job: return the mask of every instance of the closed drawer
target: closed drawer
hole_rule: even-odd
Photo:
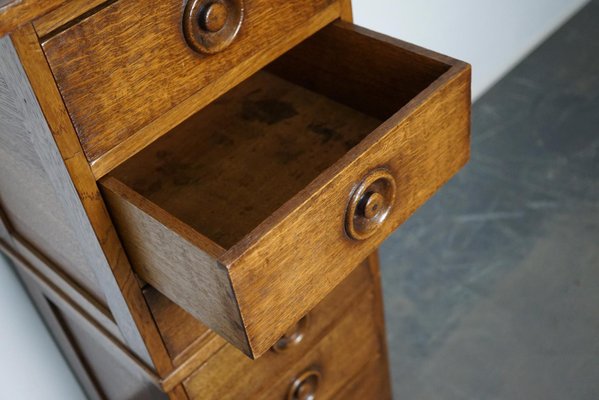
[[[106,200],[131,261],[142,278],[250,356],[256,357],[268,350],[287,328],[314,307],[396,228],[463,166],[469,156],[470,70],[466,64],[345,23],[333,23],[145,149],[101,181]]]
[[[139,130],[185,102],[192,103],[188,108],[176,110],[174,119],[214,97],[257,70],[292,46],[339,16],[340,8],[337,0],[221,0],[217,1],[197,0],[166,0],[158,1],[136,0],[109,1],[106,6],[92,15],[54,35],[43,40],[42,45],[86,155],[92,164],[117,147],[125,147],[128,151],[146,141],[148,137],[160,133],[147,131],[138,134]],[[217,38],[221,32],[229,30],[235,36],[228,46],[211,54],[193,49],[184,32],[186,10],[191,10],[193,4],[217,3],[225,6],[227,21],[242,20],[237,31],[226,27],[214,34],[216,43],[229,43],[226,37]],[[198,7],[195,19],[199,27],[202,11]]]
[[[313,311],[308,316],[309,321],[302,341],[294,347],[282,352],[270,351],[258,360],[254,361],[249,360],[231,346],[226,346],[191,375],[184,383],[185,387],[191,398],[212,399],[248,399],[252,398],[285,399],[296,378],[300,377],[306,371],[313,371],[320,375],[317,386],[318,398],[325,398],[340,388],[344,380],[349,380],[368,360],[376,355],[381,347],[380,338],[374,318],[375,313],[372,280],[367,276],[368,268],[361,267],[358,275],[354,274],[350,280],[345,281]],[[354,278],[364,278],[362,284]]]
[[[368,364],[361,368],[359,374],[348,382],[344,384],[341,388],[332,398],[342,400],[364,400],[368,399],[377,400],[391,400],[392,396],[390,390],[388,369],[385,357],[381,356],[370,361]]]
[[[316,346],[312,349],[297,363],[291,367],[290,371],[281,379],[274,383],[260,398],[269,399],[300,399],[309,398],[305,394],[313,394],[314,398],[321,399],[334,398],[334,394],[340,390],[346,382],[363,369],[368,360],[376,357],[381,352],[381,334],[377,329],[373,309],[373,303],[374,297],[372,292],[366,292],[351,309],[347,311],[336,327]]]

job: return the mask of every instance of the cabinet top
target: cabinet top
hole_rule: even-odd
[[[19,26],[29,22],[55,9],[59,6],[66,2],[66,0],[0,0],[0,37],[4,36],[19,27]]]

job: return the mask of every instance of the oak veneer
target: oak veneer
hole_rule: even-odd
[[[0,0],[0,37],[14,30],[20,26],[56,8],[66,2],[66,0]]]
[[[115,345],[105,333],[79,312],[73,312],[72,305],[57,298],[50,288],[37,285],[34,279],[22,269],[18,267],[18,272],[38,310],[60,346],[63,353],[73,369],[87,396],[91,399],[103,400],[108,399],[131,399],[138,398],[146,400],[166,399],[168,397],[161,390],[153,375],[139,366],[133,359],[123,356],[123,349]]]
[[[113,0],[69,0],[68,2],[48,13],[43,15],[32,22],[35,30],[41,41],[45,38],[57,33],[78,22],[87,16],[91,15],[102,7],[110,4]]]
[[[9,224],[6,215],[2,209],[0,203],[0,240],[4,241],[5,244],[12,244],[12,229]]]
[[[11,243],[13,251],[7,250],[7,253],[11,259],[22,266],[22,269],[32,276],[38,286],[52,288],[53,291],[59,293],[59,297],[63,298],[73,304],[76,304],[81,313],[85,313],[114,338],[123,345],[126,344],[110,311],[105,305],[99,302],[88,292],[80,286],[29,243],[21,237],[17,233],[13,233]]]
[[[174,365],[180,365],[182,360],[186,360],[190,355],[195,354],[200,350],[207,346],[207,341],[215,339],[216,343],[217,349],[223,346],[226,342],[198,320],[164,296],[154,288],[149,285],[144,288],[144,294],[160,332],[168,352],[173,360]]]
[[[382,122],[265,72],[260,72],[231,91],[113,171],[110,175],[215,243],[215,253],[233,247],[286,202],[356,145]]]
[[[13,7],[0,0],[0,35],[21,25],[0,49],[0,75],[9,91],[0,91],[0,113],[6,112],[5,130],[23,137],[0,136],[18,151],[12,157],[0,157],[0,169],[13,164],[25,167],[24,177],[39,167],[41,179],[35,180],[48,190],[6,181],[0,186],[0,247],[16,264],[32,296],[91,399],[134,397],[171,399],[204,398],[221,384],[237,387],[249,377],[263,377],[251,392],[262,398],[284,397],[295,378],[316,367],[324,379],[318,397],[384,399],[390,397],[377,255],[370,256],[367,262],[373,278],[355,278],[366,270],[353,267],[455,171],[467,156],[469,67],[449,58],[342,23],[319,31],[335,18],[351,21],[351,0],[284,1],[284,7],[270,9],[282,0],[245,0],[256,13],[229,49],[207,61],[186,47],[187,52],[173,54],[185,42],[179,28],[184,2],[162,1],[158,6],[140,0],[22,0]],[[238,145],[215,141],[220,135],[199,135],[214,145],[202,147],[205,153],[215,151],[224,167],[251,167],[266,182],[260,197],[246,187],[223,185],[223,177],[213,174],[203,182],[210,190],[188,192],[204,202],[202,208],[234,215],[239,219],[218,227],[217,218],[187,211],[185,203],[168,205],[166,224],[158,224],[158,230],[182,245],[181,236],[204,237],[191,247],[179,247],[200,256],[226,249],[228,269],[213,270],[213,289],[224,307],[225,325],[237,319],[241,340],[249,332],[257,354],[313,307],[320,318],[299,346],[276,355],[270,352],[255,363],[241,355],[212,330],[132,273],[127,257],[136,252],[128,246],[126,256],[94,182],[173,129],[165,138],[173,137],[181,122],[193,128],[199,115],[193,115],[292,47],[293,49],[259,74],[294,90],[298,114],[264,130],[272,113],[286,116],[267,96],[246,106],[246,116],[264,121],[230,120],[226,111],[221,116],[235,127],[224,134],[236,142],[252,123],[261,134],[253,142],[271,151],[268,156],[255,157],[236,152],[236,160],[226,158]],[[406,200],[372,241],[348,244],[343,227],[330,236],[328,228],[343,226],[346,193],[372,167],[386,159]],[[35,212],[28,216],[25,198],[30,191],[34,199],[48,192],[53,216],[62,213],[60,229],[72,230],[72,239],[64,242],[81,254],[81,264],[68,265],[73,255],[54,246],[48,232],[35,228]],[[178,142],[172,148],[183,157],[162,160],[173,176],[193,177],[205,168],[197,165],[193,150]],[[132,203],[146,222],[165,211],[153,213],[151,202],[125,184],[126,192],[143,199]],[[86,81],[66,98],[78,82],[53,73],[79,74]],[[231,168],[227,180],[243,183],[243,168]],[[98,157],[87,157],[86,138],[74,127],[83,129]],[[206,235],[185,231],[185,224],[202,224]],[[326,123],[315,118],[327,104]],[[367,344],[353,353],[353,338]],[[297,181],[275,173],[295,171]],[[344,292],[336,302],[326,294]],[[348,304],[370,291],[364,302]],[[265,85],[266,95],[279,85]],[[243,376],[230,373],[242,365]],[[203,126],[209,128],[220,125],[213,121]],[[93,121],[99,109],[104,116]],[[182,255],[175,250],[170,260]]]
[[[183,14],[180,0],[149,2],[145,0],[121,0],[107,6],[93,15],[45,40],[43,47],[88,160],[94,162],[116,147],[125,147],[126,153],[116,157],[117,164],[167,130],[137,132],[150,123],[164,124],[165,112],[188,101],[185,118],[211,99],[214,91],[226,90],[242,80],[282,53],[339,16],[339,3],[333,0],[245,0],[246,14],[238,35],[225,52],[210,56],[199,54],[191,49],[183,38],[181,24]],[[82,41],[85,42],[85,56],[82,56]]]
[[[252,77],[128,161],[100,183],[132,263],[142,278],[247,354],[255,358],[265,352],[286,329],[311,309],[392,231],[404,221],[465,163],[469,154],[470,69],[466,64],[348,24],[333,23],[266,68],[284,79],[262,72]],[[355,185],[370,171],[384,166],[396,178],[397,198],[381,228],[366,240],[350,240],[345,231],[346,206]]]
[[[97,284],[92,271],[78,243],[73,227],[67,222],[67,215],[60,197],[52,184],[44,161],[36,151],[34,144],[36,138],[33,133],[48,128],[40,113],[33,114],[36,102],[34,94],[23,88],[25,78],[18,62],[9,38],[5,37],[0,39],[0,109],[0,203],[6,214],[6,218],[12,228],[31,243],[35,243],[37,247],[72,279],[94,296],[97,301],[104,303],[104,295]]]
[[[85,257],[85,263],[91,270],[97,284],[103,292],[108,306],[128,346],[147,365],[154,367],[161,373],[166,373],[172,366],[147,308],[138,283],[135,279],[121,246],[80,146],[40,47],[37,37],[31,25],[25,25],[8,37],[3,39],[2,58],[8,72],[16,94],[28,125],[26,132],[36,153],[41,160],[43,168],[65,214],[67,223],[73,230],[75,238],[71,244],[78,247]]]
[[[363,365],[372,357],[376,357],[380,348],[373,313],[373,295],[371,290],[357,292],[348,306],[340,306],[338,313],[325,309],[335,304],[324,304],[323,308],[314,310],[315,314],[322,310],[329,318],[336,314],[338,320],[331,321],[330,331],[325,331],[322,337],[308,333],[310,340],[294,349],[293,353],[281,354],[270,352],[254,362],[242,358],[230,345],[224,348],[189,377],[184,384],[191,396],[198,396],[203,392],[206,399],[218,399],[261,398],[284,399],[294,378],[307,369],[315,368],[323,375],[318,391],[318,398],[329,398],[350,377],[356,374]],[[324,314],[321,323],[326,322]]]
[[[357,300],[374,291],[374,281],[368,263],[364,262],[307,315],[307,320],[302,339],[297,345],[281,352],[269,351],[257,360],[250,360],[232,346],[227,344],[203,364],[190,376],[185,385],[190,392],[203,391],[205,400],[214,399],[235,399],[260,397],[261,393],[268,392],[273,382],[279,381],[284,374],[293,375],[301,372],[290,367],[298,363],[308,350],[314,347],[333,330],[339,329],[338,322],[347,314],[359,311],[353,309]],[[343,348],[350,340],[349,336],[335,345]],[[376,314],[367,311],[362,317],[370,318]],[[370,339],[377,339],[377,335],[373,335]]]
[[[371,358],[377,357],[381,350],[381,346],[373,313],[375,305],[373,292],[368,292],[361,295],[345,314],[331,332],[312,348],[297,362],[290,366],[288,371],[282,378],[270,385],[270,388],[260,397],[270,399],[284,399],[295,379],[305,371],[316,370],[322,375],[316,393],[317,398],[332,399],[334,395],[350,378],[358,373]]]
[[[386,361],[381,357],[377,357],[362,368],[357,376],[352,377],[351,381],[346,383],[332,398],[346,400],[379,400],[392,398],[388,378]]]

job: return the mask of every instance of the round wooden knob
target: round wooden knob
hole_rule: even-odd
[[[396,186],[394,178],[388,170],[384,168],[380,168],[369,172],[354,189],[351,194],[346,213],[345,227],[347,233],[352,239],[363,240],[373,235],[383,223],[387,217],[395,200]]]
[[[183,20],[183,31],[187,42],[190,47],[198,52],[212,54],[221,51],[231,44],[240,30],[244,15],[244,7],[243,0],[189,0],[185,8]]]
[[[211,32],[218,32],[224,27],[227,20],[228,13],[228,9],[225,5],[221,3],[216,2],[207,5],[201,10],[199,22],[201,27],[205,30]]]
[[[315,400],[319,382],[321,378],[321,374],[315,370],[308,370],[295,379],[288,392],[287,400]]]
[[[276,352],[283,352],[293,347],[295,347],[301,343],[304,337],[306,329],[308,325],[309,317],[305,316],[292,327],[273,345],[272,350]]]

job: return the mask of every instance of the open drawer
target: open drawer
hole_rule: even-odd
[[[135,270],[145,280],[252,358],[263,354],[289,328],[316,305],[469,159],[470,102],[470,70],[467,64],[343,22],[331,24],[205,108],[111,172],[101,183],[106,201]]]

